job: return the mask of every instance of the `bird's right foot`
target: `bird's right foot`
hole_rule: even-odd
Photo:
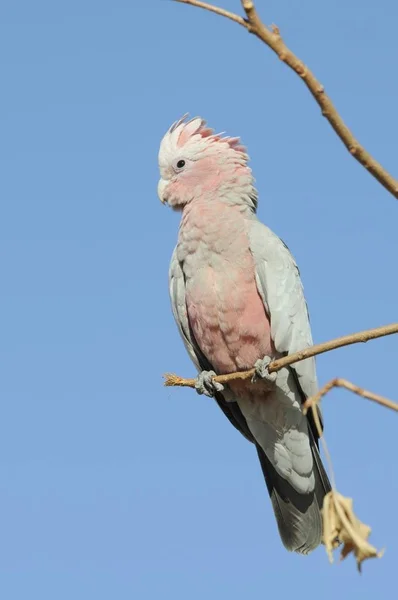
[[[198,394],[203,394],[209,397],[213,397],[216,392],[220,392],[224,390],[224,386],[213,379],[217,374],[213,371],[202,371],[198,376],[195,383],[195,388]]]

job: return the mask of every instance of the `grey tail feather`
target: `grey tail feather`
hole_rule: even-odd
[[[320,456],[318,444],[311,426],[308,426],[309,431],[310,445],[312,453],[314,465],[315,485],[315,492],[318,501],[318,505],[322,508],[324,496],[331,491],[331,484]]]
[[[308,554],[321,544],[322,534],[322,520],[320,510],[322,506],[324,497],[331,489],[330,483],[319,454],[318,448],[310,426],[309,434],[314,466],[315,484],[314,492],[310,494],[300,494],[284,479],[278,474],[260,446],[256,444],[257,451],[266,483],[273,507],[281,539],[284,545],[288,550],[303,554]]]

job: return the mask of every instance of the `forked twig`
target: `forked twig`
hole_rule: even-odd
[[[307,399],[303,406],[303,412],[306,413],[310,407],[312,408],[318,404],[322,397],[323,397],[335,387],[342,387],[362,397],[377,403],[385,407],[398,412],[398,404],[380,395],[374,393],[355,385],[349,381],[343,378],[335,378],[322,387],[317,394]]]

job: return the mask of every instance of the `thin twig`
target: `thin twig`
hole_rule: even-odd
[[[388,325],[352,334],[341,337],[319,344],[310,347],[276,360],[270,363],[268,368],[269,372],[276,372],[283,368],[292,364],[317,355],[345,346],[361,342],[363,343],[373,339],[393,334],[398,332],[398,323]],[[252,378],[255,373],[255,368],[249,370],[222,375],[218,375],[213,379],[220,383],[224,384],[234,380],[240,379],[244,380]],[[165,374],[164,386],[172,386],[195,387],[196,379],[188,379],[182,378],[174,374]]]
[[[370,400],[390,409],[398,412],[398,404],[384,397],[359,387],[347,380],[342,378],[335,378],[322,387],[317,394],[307,399],[303,406],[303,412],[306,413],[310,407],[313,408],[317,405],[322,398],[335,387],[342,387],[362,397]]]
[[[292,69],[301,78],[320,107],[322,113],[353,157],[396,198],[398,198],[398,181],[381,166],[365,149],[352,134],[338,113],[331,100],[326,94],[323,86],[309,69],[286,45],[281,37],[279,28],[274,25],[269,29],[259,17],[252,0],[241,0],[247,19],[213,5],[196,0],[175,0],[178,2],[202,8],[227,18],[241,25],[257,37],[274,51],[282,61]]]
[[[221,8],[199,0],[175,0],[178,2],[201,8],[219,15],[229,19],[247,28],[247,24],[244,18],[231,12]]]

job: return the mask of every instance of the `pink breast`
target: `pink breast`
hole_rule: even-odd
[[[189,321],[196,341],[202,352],[219,374],[252,368],[257,359],[274,354],[270,332],[270,324],[256,286],[254,262],[250,251],[248,233],[249,221],[240,205],[231,206],[221,201],[205,200],[190,203],[184,210],[179,236],[179,258],[183,264],[186,286],[186,302]]]
[[[201,350],[219,374],[252,368],[257,359],[272,353],[272,345],[270,331],[270,324],[256,286],[253,261],[249,251],[244,260],[239,260],[239,267],[234,267],[230,262],[226,262],[223,271],[210,267],[202,268],[187,290],[187,306],[189,320],[196,340]]]

